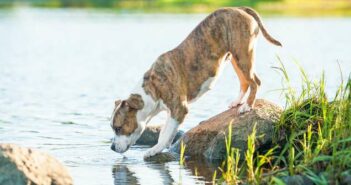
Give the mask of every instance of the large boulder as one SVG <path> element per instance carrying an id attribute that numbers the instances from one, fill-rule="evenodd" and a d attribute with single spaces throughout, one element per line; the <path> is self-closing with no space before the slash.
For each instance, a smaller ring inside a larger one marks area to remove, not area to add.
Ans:
<path id="1" fill-rule="evenodd" d="M 241 157 L 245 157 L 244 153 L 247 149 L 247 145 L 248 135 L 252 133 L 254 125 L 256 125 L 256 134 L 257 138 L 256 143 L 256 149 L 262 150 L 272 143 L 274 135 L 274 127 L 279 118 L 282 111 L 282 108 L 266 100 L 258 99 L 256 101 L 254 110 L 240 115 L 239 116 L 237 108 L 230 109 L 219 114 L 207 120 L 202 122 L 198 125 L 184 134 L 176 143 L 171 146 L 171 151 L 179 153 L 181 140 L 186 146 L 185 155 L 190 156 L 199 156 L 204 157 L 209 160 L 222 160 L 226 158 L 225 137 L 228 133 L 228 126 L 232 121 L 232 143 L 231 147 L 239 148 Z"/>
<path id="2" fill-rule="evenodd" d="M 67 169 L 58 161 L 54 158 L 45 153 L 11 144 L 0 144 L 0 184 L 13 185 L 24 185 L 28 184 L 45 185 L 69 185 L 73 184 L 72 178 L 68 173 Z"/>
<path id="3" fill-rule="evenodd" d="M 140 137 L 136 142 L 137 145 L 148 145 L 152 146 L 156 144 L 157 144 L 159 136 L 160 130 L 161 130 L 161 126 L 147 126 L 144 131 Z M 184 133 L 183 131 L 179 130 L 176 135 L 172 143 L 173 143 L 179 139 Z"/>

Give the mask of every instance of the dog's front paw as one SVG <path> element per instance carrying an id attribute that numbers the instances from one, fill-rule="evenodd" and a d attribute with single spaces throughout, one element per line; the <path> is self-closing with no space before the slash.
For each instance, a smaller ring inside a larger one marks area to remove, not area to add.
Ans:
<path id="1" fill-rule="evenodd" d="M 147 150 L 144 155 L 144 159 L 146 159 L 155 155 L 158 153 L 160 153 L 155 150 L 151 148 L 152 149 Z"/>
<path id="2" fill-rule="evenodd" d="M 239 107 L 238 112 L 240 114 L 244 114 L 242 113 L 248 112 L 252 109 L 247 103 L 245 103 Z"/>

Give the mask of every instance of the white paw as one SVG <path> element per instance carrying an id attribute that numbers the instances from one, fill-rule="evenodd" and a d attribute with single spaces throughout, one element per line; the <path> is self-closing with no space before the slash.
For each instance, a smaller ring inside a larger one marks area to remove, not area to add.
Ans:
<path id="1" fill-rule="evenodd" d="M 247 112 L 249 112 L 252 108 L 246 103 L 245 103 L 239 107 L 238 112 L 240 114 Z"/>
<path id="2" fill-rule="evenodd" d="M 234 108 L 242 104 L 243 102 L 239 100 L 236 100 L 232 102 L 229 106 L 229 108 Z"/>
<path id="3" fill-rule="evenodd" d="M 154 148 L 150 148 L 152 149 L 149 149 L 145 152 L 144 157 L 144 159 L 151 157 L 157 154 L 158 153 L 162 152 Z"/>
<path id="4" fill-rule="evenodd" d="M 148 158 L 155 155 L 155 152 L 151 150 L 147 150 L 144 155 L 144 159 Z"/>

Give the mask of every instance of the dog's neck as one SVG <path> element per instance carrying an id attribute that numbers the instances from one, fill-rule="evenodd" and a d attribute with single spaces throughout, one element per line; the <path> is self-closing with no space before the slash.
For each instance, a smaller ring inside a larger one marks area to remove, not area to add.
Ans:
<path id="1" fill-rule="evenodd" d="M 157 113 L 158 113 L 159 106 L 157 102 L 153 100 L 153 98 L 145 92 L 144 88 L 142 86 L 143 81 L 141 80 L 134 89 L 131 93 L 139 94 L 141 96 L 144 103 L 144 107 L 140 110 L 139 110 L 137 114 L 137 118 L 139 123 L 147 124 L 152 117 Z"/>

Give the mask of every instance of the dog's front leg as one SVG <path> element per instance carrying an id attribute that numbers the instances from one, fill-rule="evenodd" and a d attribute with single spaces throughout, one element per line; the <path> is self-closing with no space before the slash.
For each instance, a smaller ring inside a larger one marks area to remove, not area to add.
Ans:
<path id="1" fill-rule="evenodd" d="M 166 124 L 162 126 L 157 144 L 150 149 L 146 151 L 146 152 L 144 155 L 144 159 L 155 155 L 162 152 L 162 150 L 170 146 L 178 130 L 179 124 L 179 122 L 178 121 L 171 117 L 170 116 L 167 120 Z"/>

